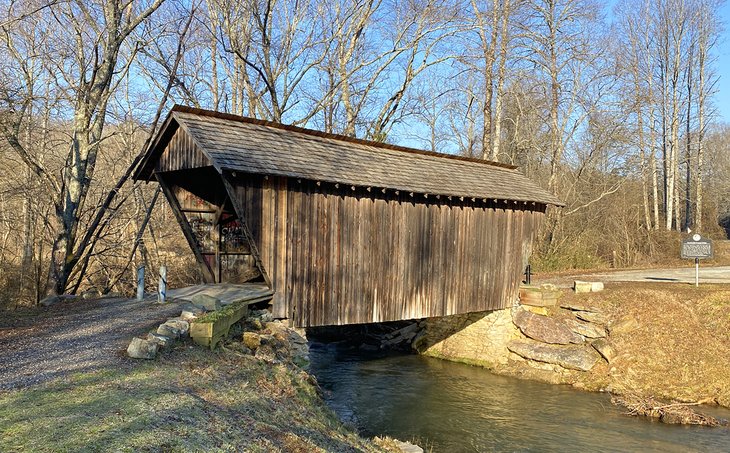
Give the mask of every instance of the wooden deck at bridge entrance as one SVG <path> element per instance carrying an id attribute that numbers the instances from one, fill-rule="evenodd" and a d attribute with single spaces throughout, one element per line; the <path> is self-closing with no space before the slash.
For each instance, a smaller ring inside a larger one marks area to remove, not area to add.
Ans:
<path id="1" fill-rule="evenodd" d="M 204 284 L 175 289 L 169 289 L 167 295 L 173 299 L 181 299 L 190 300 L 197 295 L 206 295 L 214 297 L 220 300 L 221 305 L 226 306 L 234 303 L 243 302 L 251 304 L 267 301 L 272 299 L 274 291 L 265 284 L 255 283 L 234 284 L 228 283 L 223 283 L 219 284 Z"/>

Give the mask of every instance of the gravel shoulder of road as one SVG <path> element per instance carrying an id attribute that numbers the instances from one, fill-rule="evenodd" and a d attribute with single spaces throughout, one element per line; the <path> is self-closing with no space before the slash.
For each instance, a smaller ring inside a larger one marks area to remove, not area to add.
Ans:
<path id="1" fill-rule="evenodd" d="M 73 374 L 94 371 L 107 367 L 130 367 L 134 362 L 126 356 L 126 348 L 132 337 L 143 335 L 168 318 L 180 315 L 180 304 L 173 301 L 166 304 L 159 304 L 150 298 L 141 300 L 118 298 L 102 298 L 94 300 L 77 300 L 61 303 L 51 307 L 2 312 L 0 319 L 0 349 L 2 356 L 0 371 L 0 391 L 28 387 Z"/>

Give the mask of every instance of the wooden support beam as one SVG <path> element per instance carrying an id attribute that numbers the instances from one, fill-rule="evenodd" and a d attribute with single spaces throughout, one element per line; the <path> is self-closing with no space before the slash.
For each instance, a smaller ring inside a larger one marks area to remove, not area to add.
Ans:
<path id="1" fill-rule="evenodd" d="M 237 216 L 240 222 L 242 231 L 247 241 L 256 266 L 263 277 L 270 289 L 272 286 L 272 282 L 263 264 L 258 248 L 248 227 L 244 214 L 245 212 L 238 198 L 233 184 L 224 172 L 221 176 L 229 198 L 233 206 Z"/>
<path id="2" fill-rule="evenodd" d="M 181 210 L 179 202 L 171 190 L 170 186 L 165 176 L 161 173 L 155 173 L 155 176 L 178 222 L 189 245 L 202 269 L 203 278 L 206 283 L 214 283 L 216 279 L 212 270 L 204 258 L 199 248 L 193 232 L 187 219 Z"/>

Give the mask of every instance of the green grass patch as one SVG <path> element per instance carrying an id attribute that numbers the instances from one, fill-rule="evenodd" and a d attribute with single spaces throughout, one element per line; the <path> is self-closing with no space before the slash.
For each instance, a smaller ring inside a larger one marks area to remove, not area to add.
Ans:
<path id="1" fill-rule="evenodd" d="M 195 323 L 213 323 L 219 320 L 224 319 L 231 316 L 238 310 L 244 306 L 248 305 L 249 302 L 244 300 L 244 301 L 235 302 L 226 306 L 222 307 L 220 310 L 216 310 L 205 314 L 195 319 Z"/>
<path id="2" fill-rule="evenodd" d="M 231 350 L 212 352 L 183 344 L 154 362 L 143 362 L 133 366 L 76 375 L 35 388 L 0 393 L 0 434 L 3 452 L 164 451 L 383 451 L 341 424 L 323 402 L 305 372 L 290 364 L 269 364 Z"/>

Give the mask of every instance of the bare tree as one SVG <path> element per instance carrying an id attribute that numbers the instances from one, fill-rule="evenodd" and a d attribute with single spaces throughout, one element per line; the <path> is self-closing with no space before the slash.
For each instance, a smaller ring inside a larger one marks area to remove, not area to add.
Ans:
<path id="1" fill-rule="evenodd" d="M 3 126 L 3 134 L 14 150 L 38 176 L 44 180 L 55 195 L 55 227 L 57 234 L 52 246 L 49 276 L 49 288 L 52 293 L 59 294 L 65 292 L 72 271 L 90 243 L 91 237 L 79 230 L 79 222 L 94 173 L 100 145 L 103 139 L 108 105 L 117 84 L 130 68 L 137 51 L 133 46 L 125 51 L 125 46 L 131 33 L 158 8 L 163 0 L 155 0 L 143 4 L 131 2 L 109 2 L 97 3 L 74 1 L 59 3 L 42 10 L 43 20 L 41 24 L 49 35 L 53 33 L 58 51 L 46 57 L 44 70 L 53 75 L 59 84 L 57 93 L 74 113 L 70 121 L 68 152 L 60 180 L 36 160 L 32 152 L 19 134 L 21 125 L 31 116 L 30 108 L 34 99 L 30 78 L 25 80 L 25 99 L 17 102 L 6 95 L 7 108 L 14 112 L 12 122 Z M 23 37 L 17 33 L 18 27 L 4 27 L 5 47 L 17 59 L 23 58 L 22 53 L 17 50 Z"/>
<path id="2" fill-rule="evenodd" d="M 697 23 L 697 65 L 698 75 L 697 98 L 697 117 L 698 127 L 696 136 L 697 140 L 695 183 L 696 202 L 695 207 L 695 225 L 698 231 L 703 231 L 703 207 L 704 195 L 703 191 L 704 165 L 704 150 L 707 121 L 707 109 L 709 100 L 714 93 L 717 77 L 712 71 L 710 65 L 713 59 L 712 52 L 716 45 L 718 39 L 719 27 L 718 20 L 715 12 L 719 6 L 719 2 L 700 2 L 698 6 Z"/>

